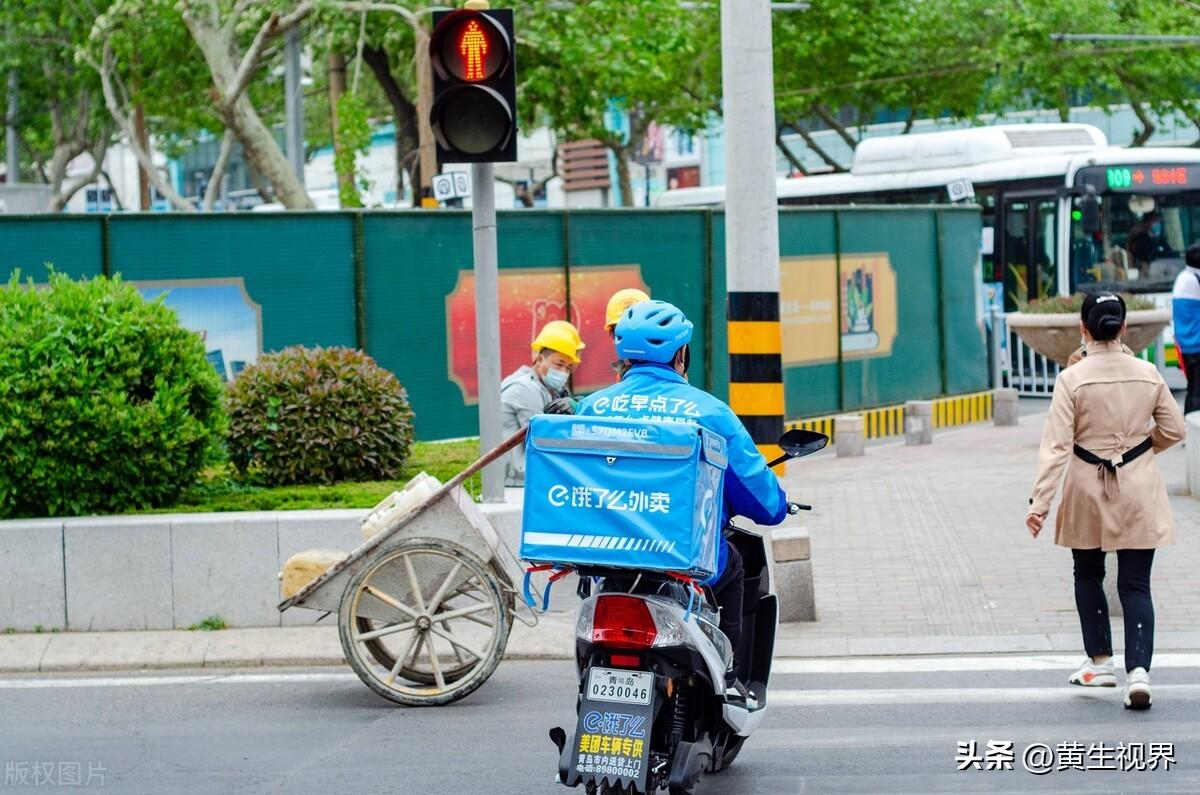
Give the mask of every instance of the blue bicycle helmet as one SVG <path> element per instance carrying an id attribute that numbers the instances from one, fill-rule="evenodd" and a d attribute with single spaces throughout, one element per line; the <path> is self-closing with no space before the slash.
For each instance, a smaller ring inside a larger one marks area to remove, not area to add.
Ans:
<path id="1" fill-rule="evenodd" d="M 661 300 L 651 300 L 637 303 L 629 307 L 616 324 L 614 335 L 617 354 L 623 359 L 668 364 L 672 361 L 677 351 L 691 340 L 694 326 L 676 306 Z"/>

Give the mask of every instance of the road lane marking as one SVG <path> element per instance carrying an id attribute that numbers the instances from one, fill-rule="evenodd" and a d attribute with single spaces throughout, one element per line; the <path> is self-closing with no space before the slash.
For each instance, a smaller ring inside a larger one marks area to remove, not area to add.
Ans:
<path id="1" fill-rule="evenodd" d="M 1002 688 L 989 687 L 969 688 L 908 688 L 886 689 L 798 690 L 769 691 L 767 700 L 768 706 L 869 706 L 874 705 L 970 703 L 977 704 L 1083 703 L 1089 701 L 1120 701 L 1123 690 L 1119 688 L 1089 688 L 1065 685 L 1054 687 Z M 1153 689 L 1156 698 L 1162 696 L 1187 700 L 1200 699 L 1200 684 L 1181 685 L 1155 685 Z"/>
<path id="2" fill-rule="evenodd" d="M 26 679 L 0 680 L 0 690 L 76 688 L 145 687 L 214 684 L 218 685 L 245 684 L 253 685 L 260 684 L 340 682 L 359 681 L 354 673 L 331 673 L 214 674 L 202 675 L 105 677 Z"/>
<path id="3" fill-rule="evenodd" d="M 787 659 L 774 660 L 772 667 L 772 674 L 845 674 L 1010 671 L 1062 670 L 1068 673 L 1078 667 L 1083 658 L 1083 654 L 1067 655 L 1032 654 L 1028 655 L 990 655 L 911 657 L 878 657 Z M 1200 653 L 1161 653 L 1154 655 L 1153 668 L 1200 668 Z M 1124 666 L 1122 655 L 1114 657 L 1114 665 L 1120 671 Z"/>

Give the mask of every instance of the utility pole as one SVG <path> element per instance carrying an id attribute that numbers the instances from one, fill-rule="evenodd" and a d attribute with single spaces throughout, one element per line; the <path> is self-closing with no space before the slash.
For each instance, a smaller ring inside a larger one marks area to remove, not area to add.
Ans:
<path id="1" fill-rule="evenodd" d="M 503 441 L 502 420 L 499 328 L 497 231 L 494 190 L 494 165 L 490 163 L 475 163 L 471 165 L 472 185 L 472 210 L 478 398 L 479 402 L 480 450 L 485 451 L 494 449 Z M 493 464 L 482 471 L 482 495 L 485 502 L 504 502 L 504 468 Z"/>
<path id="2" fill-rule="evenodd" d="M 8 75 L 7 89 L 8 99 L 6 117 L 6 150 L 7 172 L 6 180 L 10 185 L 20 182 L 18 141 L 16 124 L 19 111 L 18 76 L 16 70 L 11 70 Z"/>
<path id="3" fill-rule="evenodd" d="M 783 430 L 784 402 L 779 305 L 780 276 L 774 138 L 775 127 L 771 19 L 771 3 L 766 0 L 721 0 L 723 103 L 728 176 L 725 215 L 728 341 L 730 360 L 729 403 L 750 433 L 759 450 L 770 460 L 778 455 L 776 443 Z"/>
<path id="4" fill-rule="evenodd" d="M 304 166 L 305 160 L 303 118 L 303 99 L 301 81 L 301 43 L 299 25 L 289 28 L 285 35 L 285 133 L 287 156 L 300 183 L 304 185 Z"/>

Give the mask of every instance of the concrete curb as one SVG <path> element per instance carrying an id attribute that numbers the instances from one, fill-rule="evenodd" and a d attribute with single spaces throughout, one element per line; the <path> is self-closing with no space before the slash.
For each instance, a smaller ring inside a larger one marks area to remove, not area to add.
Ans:
<path id="1" fill-rule="evenodd" d="M 0 674 L 121 671 L 163 669 L 343 666 L 345 662 L 335 626 L 228 629 L 219 632 L 159 631 L 22 634 L 0 636 Z M 995 654 L 1004 655 L 1082 652 L 1076 635 L 1013 635 L 968 637 L 815 638 L 783 637 L 777 641 L 776 659 L 804 659 L 877 656 L 900 657 Z M 569 613 L 548 613 L 535 629 L 516 623 L 510 637 L 505 659 L 530 660 L 572 660 L 574 616 Z M 1200 632 L 1170 632 L 1156 636 L 1156 652 L 1200 652 Z M 803 625 L 784 625 L 785 632 Z"/>
<path id="2" fill-rule="evenodd" d="M 344 665 L 345 661 L 336 626 L 329 623 L 332 616 L 318 626 L 232 629 L 211 632 L 182 630 L 0 634 L 0 673 L 77 672 L 193 668 L 228 668 Z M 537 627 L 531 628 L 515 621 L 506 650 L 505 659 L 570 659 L 573 654 L 574 613 L 551 613 L 541 616 Z"/>

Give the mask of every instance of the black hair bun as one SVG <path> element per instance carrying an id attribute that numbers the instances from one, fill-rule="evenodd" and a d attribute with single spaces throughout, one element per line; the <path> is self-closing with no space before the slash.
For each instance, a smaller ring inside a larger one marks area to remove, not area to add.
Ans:
<path id="1" fill-rule="evenodd" d="M 1123 300 L 1115 297 L 1102 296 L 1088 307 L 1085 322 L 1089 332 L 1095 341 L 1110 341 L 1116 339 L 1125 321 L 1125 308 Z"/>

